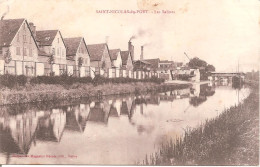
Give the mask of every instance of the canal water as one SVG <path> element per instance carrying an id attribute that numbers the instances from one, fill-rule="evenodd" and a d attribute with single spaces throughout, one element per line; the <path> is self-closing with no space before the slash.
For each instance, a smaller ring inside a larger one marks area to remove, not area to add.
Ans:
<path id="1" fill-rule="evenodd" d="M 0 107 L 0 163 L 4 164 L 106 164 L 117 165 L 115 164 L 127 165 L 134 164 L 145 159 L 146 154 L 150 154 L 155 152 L 161 144 L 170 138 L 183 135 L 186 128 L 194 128 L 198 126 L 208 119 L 213 118 L 220 114 L 227 108 L 236 104 L 248 96 L 250 92 L 249 88 L 234 89 L 229 85 L 214 85 L 210 84 L 194 84 L 192 88 L 163 92 L 153 93 L 142 95 L 129 95 L 105 97 L 103 99 L 89 100 L 80 100 L 63 103 L 41 104 L 30 104 Z"/>

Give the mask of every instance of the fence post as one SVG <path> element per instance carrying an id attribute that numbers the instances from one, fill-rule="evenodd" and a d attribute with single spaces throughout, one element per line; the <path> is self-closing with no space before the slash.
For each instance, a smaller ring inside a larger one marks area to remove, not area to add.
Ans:
<path id="1" fill-rule="evenodd" d="M 37 73 L 37 63 L 35 61 L 35 75 L 34 73 L 35 77 L 37 76 L 36 71 Z"/>
<path id="2" fill-rule="evenodd" d="M 15 75 L 17 75 L 17 71 L 16 64 L 16 60 L 14 60 L 15 64 Z"/>

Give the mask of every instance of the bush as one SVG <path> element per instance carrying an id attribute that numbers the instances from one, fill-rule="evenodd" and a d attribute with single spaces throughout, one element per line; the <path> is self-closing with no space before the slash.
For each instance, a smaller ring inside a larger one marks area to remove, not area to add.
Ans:
<path id="1" fill-rule="evenodd" d="M 2 85 L 9 88 L 13 88 L 14 87 L 16 83 L 15 78 L 15 76 L 8 74 L 4 74 L 6 75 L 2 75 L 0 78 L 0 81 L 1 85 Z"/>
<path id="2" fill-rule="evenodd" d="M 1 75 L 0 78 L 0 84 L 3 86 L 10 88 L 14 88 L 14 87 L 19 85 L 20 86 L 25 86 L 25 85 L 27 82 L 27 77 L 23 75 L 16 76 L 8 74 L 4 74 L 6 75 Z"/>
<path id="3" fill-rule="evenodd" d="M 80 77 L 82 78 L 77 78 L 77 81 L 80 83 L 92 83 L 92 78 L 90 77 Z"/>
<path id="4" fill-rule="evenodd" d="M 16 84 L 18 84 L 20 86 L 25 86 L 25 85 L 27 82 L 27 77 L 24 75 L 18 75 L 20 76 L 16 76 Z"/>
<path id="5" fill-rule="evenodd" d="M 146 82 L 151 82 L 159 84 L 163 83 L 165 80 L 161 78 L 153 77 L 145 79 L 135 79 L 127 77 L 128 78 L 119 77 L 121 78 L 106 78 L 102 76 L 98 75 L 97 74 L 93 80 L 91 77 L 77 77 L 65 74 L 63 74 L 60 76 L 40 76 L 34 77 L 29 80 L 28 77 L 27 77 L 23 75 L 17 76 L 7 74 L 5 75 L 0 76 L 0 85 L 10 88 L 12 88 L 19 85 L 20 86 L 25 86 L 28 81 L 30 81 L 30 84 L 57 84 L 65 86 L 73 85 L 75 83 L 86 83 L 84 84 L 90 83 L 96 86 L 97 85 L 105 84 L 110 83 L 116 84 L 125 83 Z"/>

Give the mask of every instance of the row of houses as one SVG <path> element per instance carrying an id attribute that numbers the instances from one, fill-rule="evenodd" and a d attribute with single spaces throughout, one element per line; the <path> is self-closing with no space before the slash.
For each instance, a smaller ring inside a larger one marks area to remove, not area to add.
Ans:
<path id="1" fill-rule="evenodd" d="M 141 79 L 154 76 L 170 80 L 176 79 L 176 76 L 184 72 L 182 63 L 165 60 L 155 59 L 144 59 L 144 47 L 141 45 L 141 51 L 140 60 L 134 60 L 134 47 L 130 40 L 128 43 L 128 50 L 114 49 L 109 49 L 107 43 L 92 44 L 88 45 L 83 37 L 64 38 L 59 30 L 37 30 L 36 26 L 25 19 L 2 19 L 0 22 L 0 74 L 8 74 L 32 76 L 53 75 L 60 75 L 65 73 L 80 77 L 92 76 L 100 75 L 111 78 L 120 77 L 125 77 Z M 191 74 L 192 70 L 188 69 L 187 73 Z M 193 70 L 193 72 L 197 73 L 198 71 Z M 193 79 L 197 80 L 198 78 Z"/>
<path id="2" fill-rule="evenodd" d="M 65 72 L 66 72 L 72 75 L 84 77 L 85 76 L 91 76 L 93 77 L 98 74 L 108 77 L 116 77 L 125 76 L 133 77 L 133 51 L 129 50 L 125 51 L 118 49 L 110 49 L 106 43 L 95 44 L 87 45 L 84 37 L 64 38 L 59 30 L 37 30 L 35 25 L 33 23 L 29 23 L 26 19 L 6 19 L 0 21 L 0 74 L 9 74 L 33 76 L 44 75 L 60 75 Z M 131 42 L 129 42 L 129 48 L 133 49 Z"/>

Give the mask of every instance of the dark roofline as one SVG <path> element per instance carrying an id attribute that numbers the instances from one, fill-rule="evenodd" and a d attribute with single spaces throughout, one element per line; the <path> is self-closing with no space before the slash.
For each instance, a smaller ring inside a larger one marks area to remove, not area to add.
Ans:
<path id="1" fill-rule="evenodd" d="M 90 54 L 86 43 L 84 37 L 82 37 L 84 43 L 88 53 L 89 57 L 89 62 L 90 60 Z"/>
<path id="2" fill-rule="evenodd" d="M 36 36 L 35 38 L 34 36 L 31 29 L 29 24 L 25 18 L 25 21 L 28 27 L 32 37 L 33 37 L 33 39 L 38 49 L 39 49 L 39 47 L 36 40 Z"/>

